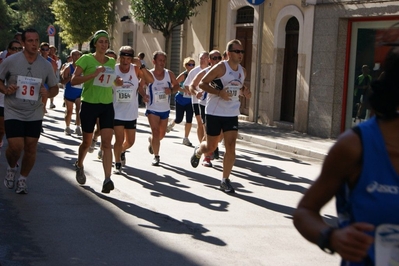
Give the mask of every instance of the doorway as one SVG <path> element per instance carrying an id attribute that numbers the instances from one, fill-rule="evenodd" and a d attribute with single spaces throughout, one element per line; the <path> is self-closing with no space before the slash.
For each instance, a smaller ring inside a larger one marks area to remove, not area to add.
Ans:
<path id="1" fill-rule="evenodd" d="M 284 56 L 283 77 L 282 84 L 281 105 L 280 120 L 289 122 L 293 123 L 295 115 L 295 105 L 297 76 L 298 56 L 299 25 L 298 20 L 294 17 L 288 20 L 286 27 L 286 35 Z"/>

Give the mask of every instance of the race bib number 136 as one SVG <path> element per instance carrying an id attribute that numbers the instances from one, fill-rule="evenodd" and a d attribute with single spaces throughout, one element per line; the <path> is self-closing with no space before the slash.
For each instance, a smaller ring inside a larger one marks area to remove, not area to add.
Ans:
<path id="1" fill-rule="evenodd" d="M 18 88 L 16 92 L 16 98 L 27 100 L 37 101 L 39 97 L 41 85 L 42 83 L 42 79 L 38 78 L 22 76 L 18 76 L 17 81 L 17 86 Z"/>

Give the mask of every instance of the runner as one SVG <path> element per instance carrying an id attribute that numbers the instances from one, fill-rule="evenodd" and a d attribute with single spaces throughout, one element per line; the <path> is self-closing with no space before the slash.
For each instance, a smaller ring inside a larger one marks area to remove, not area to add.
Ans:
<path id="1" fill-rule="evenodd" d="M 150 143 L 148 148 L 150 153 L 155 155 L 152 163 L 153 166 L 159 166 L 160 160 L 159 152 L 160 150 L 160 142 L 165 136 L 168 119 L 170 111 L 170 100 L 171 94 L 179 89 L 179 85 L 176 80 L 175 76 L 173 72 L 165 68 L 167 54 L 161 51 L 156 51 L 153 55 L 153 60 L 154 68 L 150 70 L 150 71 L 154 77 L 154 82 L 147 87 L 147 95 L 149 95 L 149 100 L 147 104 L 146 117 L 147 115 L 151 130 L 151 135 L 148 139 Z"/>
<path id="2" fill-rule="evenodd" d="M 145 99 L 146 97 L 145 92 L 139 90 L 139 79 L 145 80 L 145 82 L 150 83 L 154 82 L 154 78 L 146 68 L 141 66 L 140 59 L 135 57 L 133 48 L 129 46 L 121 46 L 119 53 L 120 63 L 115 66 L 115 74 L 123 79 L 123 85 L 121 86 L 114 87 L 114 108 L 115 112 L 114 127 L 115 141 L 114 146 L 115 168 L 117 173 L 121 173 L 123 167 L 126 163 L 126 158 L 125 153 L 135 142 L 136 129 L 138 114 L 138 98 L 139 92 Z"/>
<path id="3" fill-rule="evenodd" d="M 99 118 L 103 153 L 103 166 L 105 179 L 103 183 L 102 192 L 107 193 L 114 189 L 114 185 L 111 179 L 112 161 L 111 141 L 113 134 L 113 125 L 114 115 L 112 86 L 115 82 L 116 85 L 122 85 L 122 79 L 115 77 L 115 60 L 106 56 L 105 53 L 109 46 L 109 36 L 107 32 L 103 30 L 99 30 L 94 35 L 90 42 L 90 48 L 92 53 L 83 55 L 76 62 L 76 68 L 71 80 L 71 86 L 84 83 L 81 98 L 82 103 L 80 113 L 83 135 L 83 140 L 79 147 L 78 158 L 75 164 L 76 168 L 76 179 L 79 184 L 85 184 L 86 180 L 83 163 L 88 150 L 92 141 L 93 133 L 97 118 Z"/>

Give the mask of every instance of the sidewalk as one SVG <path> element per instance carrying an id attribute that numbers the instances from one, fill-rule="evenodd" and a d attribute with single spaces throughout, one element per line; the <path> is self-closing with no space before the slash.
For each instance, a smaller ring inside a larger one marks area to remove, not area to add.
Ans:
<path id="1" fill-rule="evenodd" d="M 250 122 L 239 120 L 239 124 L 238 139 L 244 141 L 259 145 L 265 146 L 265 147 L 291 153 L 316 159 L 323 160 L 332 146 L 336 141 L 332 139 L 326 139 L 315 137 L 302 133 L 285 129 L 257 124 Z M 175 111 L 171 109 L 171 113 L 169 117 L 170 122 L 175 116 Z M 145 115 L 145 108 L 139 108 L 139 114 L 143 116 Z M 196 128 L 196 123 L 194 118 L 193 121 L 193 128 Z M 180 125 L 184 125 L 183 121 Z"/>

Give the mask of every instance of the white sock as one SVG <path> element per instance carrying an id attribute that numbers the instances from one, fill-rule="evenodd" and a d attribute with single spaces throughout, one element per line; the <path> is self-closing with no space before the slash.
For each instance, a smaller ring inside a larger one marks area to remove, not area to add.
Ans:
<path id="1" fill-rule="evenodd" d="M 25 177 L 21 175 L 20 176 L 18 179 L 18 180 L 22 180 L 26 181 L 27 177 Z"/>

